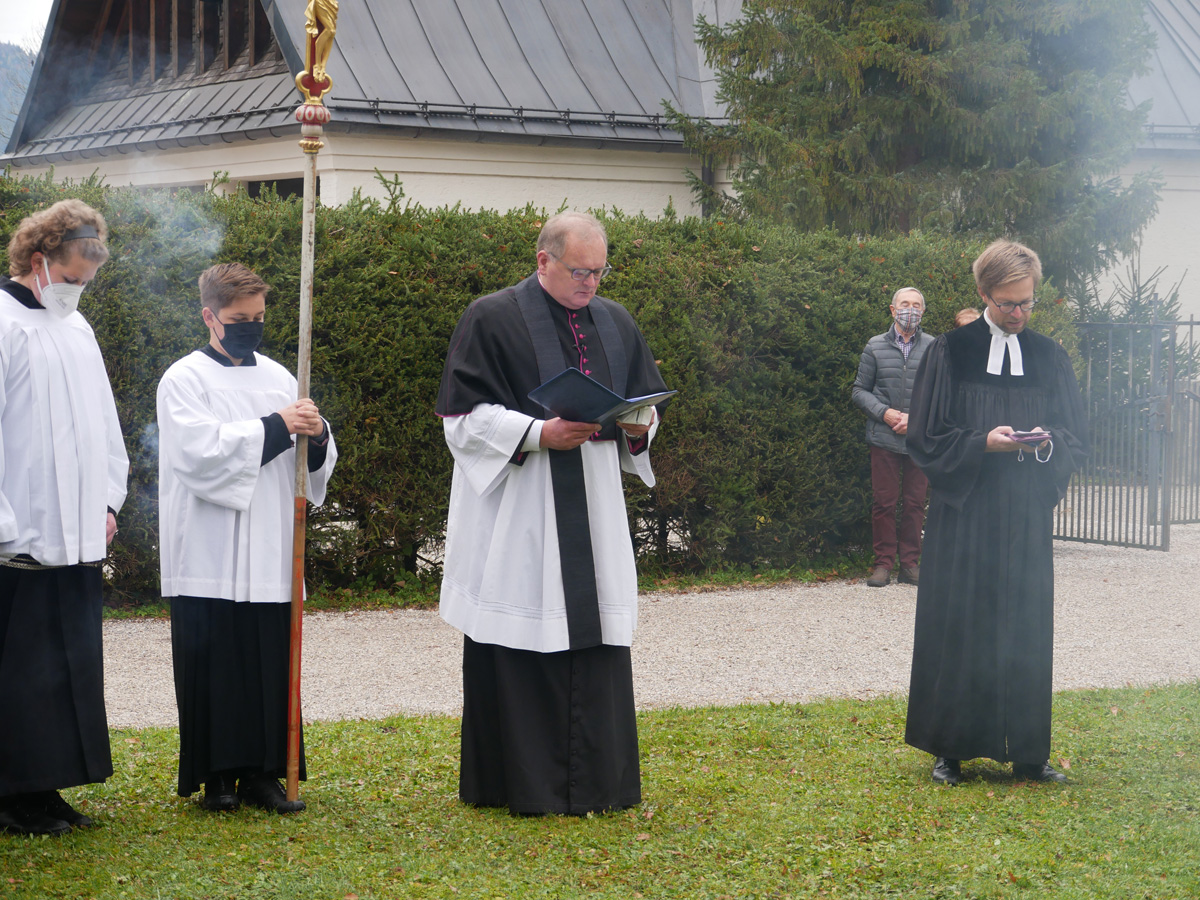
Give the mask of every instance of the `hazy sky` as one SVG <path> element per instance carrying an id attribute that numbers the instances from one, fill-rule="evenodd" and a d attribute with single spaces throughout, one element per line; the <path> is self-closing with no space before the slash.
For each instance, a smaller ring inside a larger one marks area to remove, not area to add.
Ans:
<path id="1" fill-rule="evenodd" d="M 3 15 L 0 15 L 0 43 L 8 43 L 22 45 L 44 29 L 52 4 L 54 0 L 5 0 Z"/>

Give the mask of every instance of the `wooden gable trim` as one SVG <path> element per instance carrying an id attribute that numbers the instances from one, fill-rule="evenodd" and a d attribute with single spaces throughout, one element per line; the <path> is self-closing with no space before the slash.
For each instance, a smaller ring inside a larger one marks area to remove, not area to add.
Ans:
<path id="1" fill-rule="evenodd" d="M 91 28 L 87 69 L 97 80 L 111 80 L 113 76 L 128 84 L 167 79 L 210 77 L 243 67 L 252 67 L 265 63 L 284 63 L 260 0 L 104 0 Z"/>
<path id="2" fill-rule="evenodd" d="M 105 0 L 100 15 L 97 17 L 93 31 L 88 60 L 88 68 L 91 69 L 94 65 L 95 60 L 101 46 L 113 6 L 113 0 Z"/>

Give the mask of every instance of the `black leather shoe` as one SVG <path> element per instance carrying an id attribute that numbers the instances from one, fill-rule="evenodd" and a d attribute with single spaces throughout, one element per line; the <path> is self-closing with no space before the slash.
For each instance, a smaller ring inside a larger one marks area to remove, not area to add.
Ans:
<path id="1" fill-rule="evenodd" d="M 1031 764 L 1013 763 L 1013 774 L 1015 779 L 1043 782 L 1069 783 L 1068 776 L 1056 770 L 1047 763 L 1037 764 Z"/>
<path id="2" fill-rule="evenodd" d="M 65 821 L 51 816 L 27 802 L 27 795 L 0 799 L 0 831 L 21 835 L 60 835 L 69 832 L 70 827 Z"/>
<path id="3" fill-rule="evenodd" d="M 932 780 L 936 783 L 953 786 L 961 783 L 961 765 L 960 760 L 937 757 L 932 772 Z"/>
<path id="4" fill-rule="evenodd" d="M 95 824 L 90 817 L 78 811 L 62 798 L 58 791 L 53 790 L 27 795 L 27 805 L 34 809 L 44 813 L 52 818 L 62 820 L 72 828 L 84 828 L 91 827 Z"/>
<path id="5" fill-rule="evenodd" d="M 210 811 L 231 811 L 237 809 L 240 801 L 235 793 L 235 782 L 233 776 L 217 773 L 205 783 L 205 791 L 201 804 L 206 809 Z"/>
<path id="6" fill-rule="evenodd" d="M 262 774 L 240 778 L 237 789 L 237 796 L 245 803 L 282 814 L 301 812 L 307 807 L 302 800 L 289 801 L 277 778 Z"/>

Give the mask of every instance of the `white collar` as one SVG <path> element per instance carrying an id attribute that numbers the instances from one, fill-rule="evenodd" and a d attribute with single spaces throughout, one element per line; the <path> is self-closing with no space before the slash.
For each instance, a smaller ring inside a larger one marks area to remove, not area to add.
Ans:
<path id="1" fill-rule="evenodd" d="M 1017 335 L 1005 332 L 992 322 L 989 315 L 989 311 L 985 309 L 983 316 L 992 336 L 987 366 L 987 374 L 1000 375 L 1002 371 L 1005 349 L 1007 348 L 1010 364 L 1010 374 L 1014 376 L 1023 376 L 1023 359 Z"/>

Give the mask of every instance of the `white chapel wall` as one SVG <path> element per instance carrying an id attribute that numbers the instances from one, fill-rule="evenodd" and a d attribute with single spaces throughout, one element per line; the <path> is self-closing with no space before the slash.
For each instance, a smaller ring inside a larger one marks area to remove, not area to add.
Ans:
<path id="1" fill-rule="evenodd" d="M 1181 317 L 1186 320 L 1191 315 L 1200 321 L 1200 154 L 1183 152 L 1176 153 L 1140 151 L 1122 173 L 1124 178 L 1138 172 L 1156 168 L 1165 183 L 1161 191 L 1158 212 L 1143 234 L 1140 256 L 1140 267 L 1143 279 L 1160 267 L 1165 268 L 1159 280 L 1159 293 L 1165 293 L 1180 280 Z M 1127 267 L 1124 261 L 1111 270 L 1103 285 L 1111 286 L 1118 275 L 1125 280 Z"/>
<path id="2" fill-rule="evenodd" d="M 700 214 L 686 179 L 685 169 L 699 166 L 695 159 L 683 153 L 549 147 L 526 145 L 363 137 L 331 134 L 318 157 L 322 203 L 341 206 L 357 188 L 366 196 L 384 199 L 387 193 L 375 175 L 376 168 L 386 177 L 399 176 L 407 199 L 427 207 L 461 205 L 467 209 L 509 210 L 530 204 L 553 211 L 561 207 L 606 209 L 657 217 L 672 203 L 679 216 Z M 55 179 L 82 179 L 98 172 L 110 186 L 194 187 L 212 185 L 216 174 L 229 180 L 218 190 L 231 190 L 241 183 L 302 177 L 303 156 L 294 136 L 151 152 L 115 153 L 55 164 Z M 41 175 L 50 167 L 21 167 L 13 173 Z"/>

